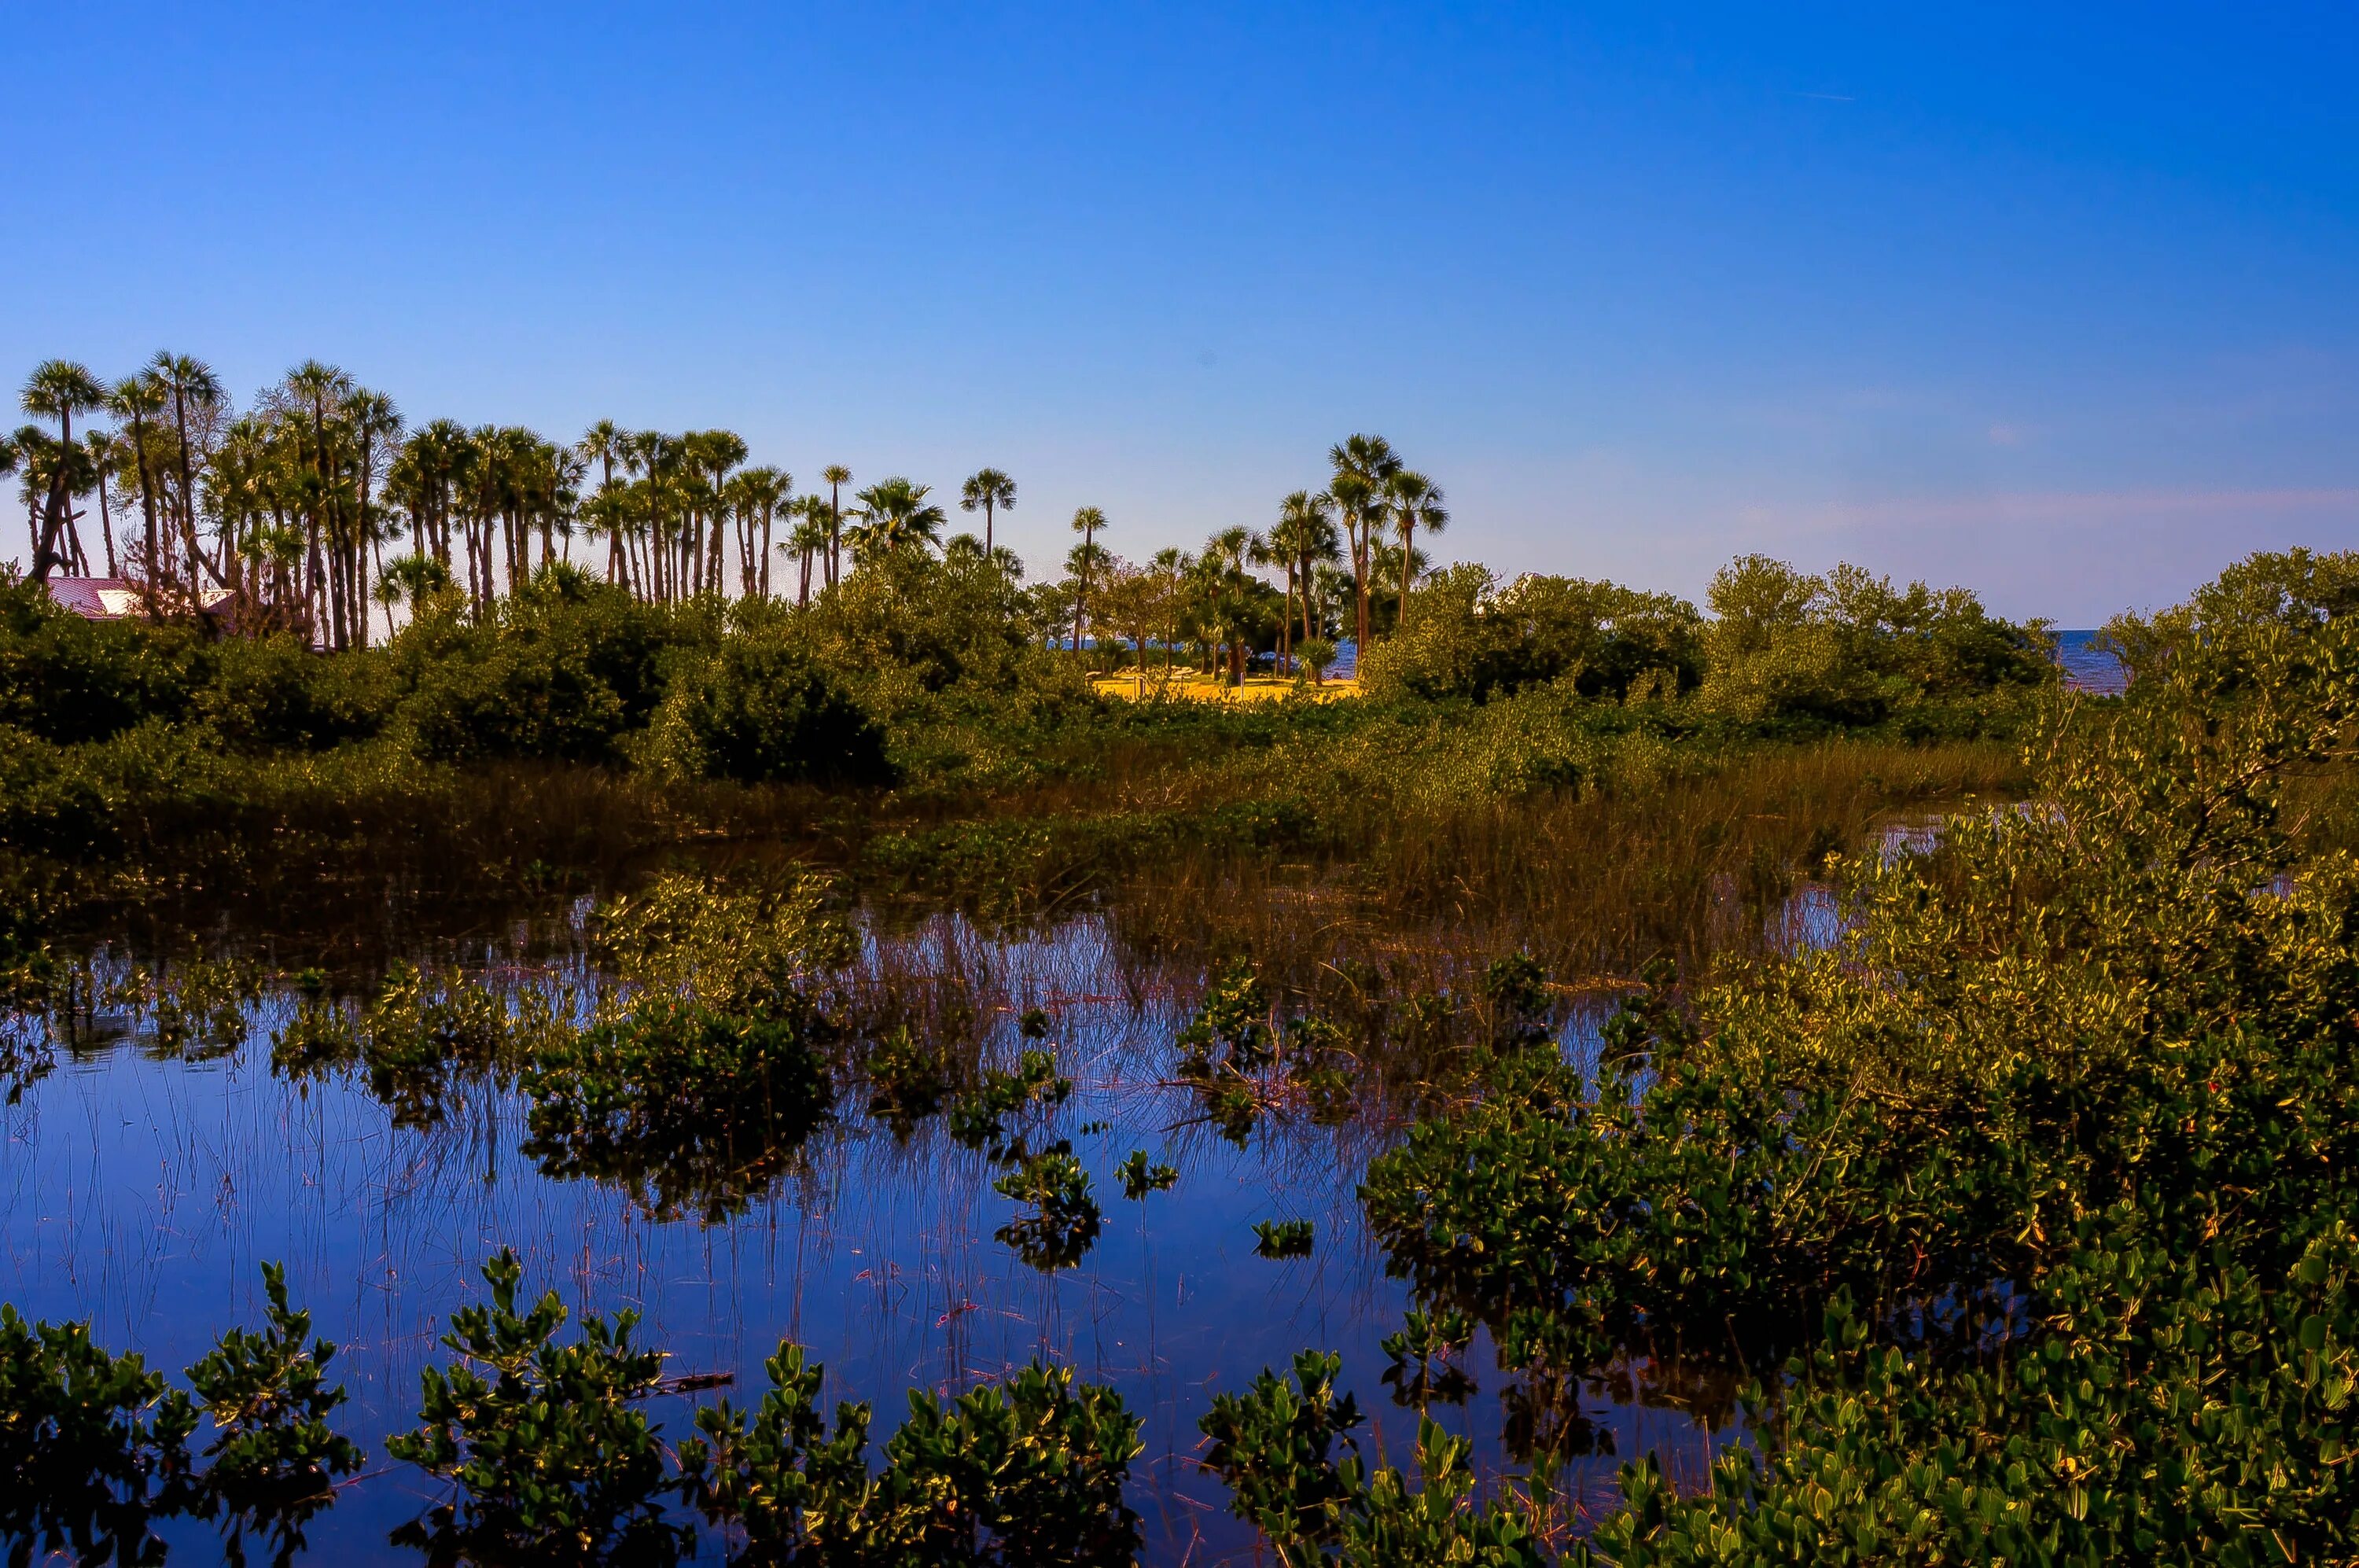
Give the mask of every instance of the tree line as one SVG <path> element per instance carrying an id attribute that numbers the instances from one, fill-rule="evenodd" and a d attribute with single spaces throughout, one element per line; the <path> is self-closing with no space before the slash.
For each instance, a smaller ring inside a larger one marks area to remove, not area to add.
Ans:
<path id="1" fill-rule="evenodd" d="M 166 352 L 111 384 L 68 359 L 43 362 L 24 383 L 22 407 L 36 420 L 0 439 L 0 473 L 19 474 L 33 580 L 103 574 L 131 583 L 152 620 L 209 613 L 249 636 L 288 631 L 318 648 L 368 647 L 374 613 L 389 637 L 402 610 L 448 593 L 481 620 L 502 594 L 560 561 L 593 572 L 646 603 L 776 598 L 807 609 L 863 557 L 920 555 L 983 562 L 1021 583 L 1026 564 L 995 539 L 995 519 L 1018 503 L 1016 480 L 988 465 L 964 480 L 956 502 L 983 529 L 945 538 L 951 517 L 929 485 L 895 475 L 857 487 L 848 467 L 828 464 L 807 491 L 783 468 L 756 463 L 736 432 L 636 430 L 603 419 L 569 443 L 516 426 L 408 423 L 393 399 L 333 365 L 306 360 L 237 411 L 219 376 L 201 360 Z M 1214 649 L 1235 680 L 1256 648 L 1272 644 L 1282 664 L 1323 668 L 1344 635 L 1364 648 L 1404 622 L 1427 559 L 1418 543 L 1448 525 L 1443 492 L 1378 436 L 1355 434 L 1332 446 L 1327 484 L 1286 495 L 1266 528 L 1223 528 L 1194 552 L 1169 547 L 1132 562 L 1104 542 L 1114 527 L 1099 506 L 1080 507 L 1060 576 L 1023 590 L 1043 636 L 1081 652 L 1112 637 L 1139 650 L 1191 642 Z"/>

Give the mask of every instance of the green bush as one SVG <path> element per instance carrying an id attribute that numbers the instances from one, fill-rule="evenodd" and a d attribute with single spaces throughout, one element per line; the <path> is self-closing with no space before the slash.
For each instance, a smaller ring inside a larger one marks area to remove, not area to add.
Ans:
<path id="1" fill-rule="evenodd" d="M 803 648 L 783 638 L 739 637 L 687 656 L 675 673 L 644 744 L 643 757 L 659 771 L 674 777 L 726 779 L 746 783 L 787 781 L 862 785 L 891 782 L 893 771 L 886 757 L 886 734 L 837 676 L 815 662 Z"/>
<path id="2" fill-rule="evenodd" d="M 151 719 L 177 721 L 186 715 L 191 697 L 202 680 L 202 643 L 195 632 L 179 626 L 153 626 L 136 621 L 93 622 L 55 604 L 43 586 L 8 573 L 0 573 L 0 724 L 59 745 L 101 740 Z"/>
<path id="3" fill-rule="evenodd" d="M 1561 681 L 1585 697 L 1620 701 L 1644 678 L 1675 691 L 1695 686 L 1702 669 L 1702 623 L 1693 606 L 1670 595 L 1633 591 L 1609 583 L 1527 574 L 1501 589 L 1484 568 L 1465 563 L 1433 575 L 1411 595 L 1405 630 L 1361 652 L 1362 689 L 1372 696 L 1485 701 L 1538 685 Z"/>
<path id="4" fill-rule="evenodd" d="M 702 1440 L 682 1443 L 681 1465 L 707 1517 L 745 1532 L 751 1561 L 821 1568 L 1022 1568 L 1052 1563 L 1083 1568 L 1129 1568 L 1141 1546 L 1139 1519 L 1122 1498 L 1130 1462 L 1141 1453 L 1140 1424 L 1112 1388 L 1075 1384 L 1071 1370 L 1031 1365 L 1001 1387 L 980 1388 L 944 1404 L 926 1390 L 910 1390 L 908 1419 L 886 1445 L 884 1472 L 872 1475 L 864 1453 L 872 1412 L 866 1404 L 839 1404 L 831 1437 L 818 1402 L 823 1375 L 798 1345 L 784 1342 L 767 1365 L 773 1386 L 751 1417 L 726 1403 L 697 1412 Z"/>
<path id="5" fill-rule="evenodd" d="M 423 614 L 394 640 L 390 654 L 408 690 L 400 712 L 419 755 L 435 760 L 524 757 L 584 762 L 616 760 L 624 735 L 645 725 L 661 697 L 660 656 L 684 634 L 677 618 L 573 572 L 538 577 L 500 603 L 495 619 L 483 626 L 465 625 L 449 606 Z"/>
<path id="6" fill-rule="evenodd" d="M 450 1483 L 452 1496 L 395 1532 L 395 1543 L 417 1546 L 441 1561 L 507 1562 L 673 1561 L 689 1546 L 690 1531 L 663 1519 L 663 1500 L 681 1491 L 656 1428 L 637 1406 L 661 1383 L 662 1354 L 635 1347 L 637 1314 L 584 1315 L 577 1342 L 560 1347 L 555 1338 L 570 1314 L 552 1290 L 521 1314 L 516 1310 L 522 1265 L 505 1248 L 483 1269 L 492 1301 L 455 1312 L 442 1341 L 460 1359 L 422 1372 L 421 1427 L 388 1440 L 387 1453 Z"/>

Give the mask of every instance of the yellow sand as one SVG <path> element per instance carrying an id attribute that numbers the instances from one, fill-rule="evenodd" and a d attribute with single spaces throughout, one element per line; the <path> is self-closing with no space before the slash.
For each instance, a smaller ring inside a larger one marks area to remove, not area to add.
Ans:
<path id="1" fill-rule="evenodd" d="M 1313 701 L 1328 701 L 1358 695 L 1357 681 L 1331 678 L 1321 686 L 1305 681 L 1299 686 L 1291 677 L 1248 676 L 1242 689 L 1216 682 L 1197 672 L 1175 670 L 1167 680 L 1158 670 L 1148 670 L 1143 693 L 1150 699 L 1159 695 L 1201 701 L 1230 702 L 1256 702 L 1302 698 Z M 1095 689 L 1103 695 L 1136 698 L 1142 693 L 1135 672 L 1112 676 L 1093 677 Z"/>

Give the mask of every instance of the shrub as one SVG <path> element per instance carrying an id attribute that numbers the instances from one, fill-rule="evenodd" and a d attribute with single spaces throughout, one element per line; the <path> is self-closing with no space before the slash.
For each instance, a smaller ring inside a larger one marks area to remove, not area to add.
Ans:
<path id="1" fill-rule="evenodd" d="M 44 587 L 10 572 L 0 573 L 0 724 L 54 743 L 69 744 L 104 739 L 149 719 L 182 718 L 201 679 L 201 642 L 193 632 L 179 626 L 156 627 L 130 621 L 93 622 L 55 604 Z"/>
<path id="2" fill-rule="evenodd" d="M 772 1014 L 726 1014 L 677 995 L 646 995 L 627 1014 L 560 1039 L 542 1051 L 525 1079 L 532 1102 L 526 1150 L 549 1175 L 587 1176 L 625 1183 L 660 1218 L 692 1207 L 710 1222 L 724 1217 L 766 1188 L 830 1113 L 833 1094 L 827 1073 L 799 1020 Z"/>
<path id="3" fill-rule="evenodd" d="M 726 1403 L 697 1412 L 702 1441 L 682 1444 L 682 1466 L 707 1517 L 745 1530 L 755 1561 L 836 1565 L 935 1564 L 1007 1568 L 1058 1563 L 1082 1568 L 1129 1568 L 1141 1545 L 1138 1516 L 1122 1500 L 1130 1462 L 1141 1452 L 1140 1424 L 1112 1388 L 1075 1384 L 1071 1370 L 1030 1365 L 1001 1387 L 979 1388 L 945 1404 L 926 1390 L 910 1390 L 908 1418 L 886 1446 L 884 1472 L 871 1475 L 864 1454 L 871 1413 L 867 1404 L 839 1404 L 832 1437 L 818 1405 L 823 1368 L 809 1364 L 801 1347 L 784 1342 L 767 1365 L 773 1386 L 751 1418 Z"/>
<path id="4" fill-rule="evenodd" d="M 659 657 L 683 633 L 661 609 L 637 604 L 620 589 L 592 583 L 576 573 L 535 579 L 500 604 L 496 618 L 487 626 L 466 626 L 448 608 L 423 614 L 394 639 L 390 656 L 410 689 L 399 710 L 419 756 L 438 760 L 525 757 L 586 762 L 616 760 L 624 735 L 645 725 L 661 696 Z"/>
<path id="5" fill-rule="evenodd" d="M 584 1315 L 577 1342 L 560 1347 L 554 1340 L 570 1314 L 551 1290 L 523 1314 L 516 1310 L 522 1268 L 513 1252 L 505 1249 L 483 1267 L 492 1301 L 455 1312 L 442 1343 L 461 1359 L 422 1372 L 421 1427 L 388 1440 L 388 1453 L 451 1483 L 453 1496 L 395 1531 L 394 1542 L 426 1549 L 439 1561 L 571 1562 L 622 1559 L 658 1564 L 675 1560 L 689 1543 L 689 1531 L 662 1519 L 662 1501 L 683 1485 L 670 1471 L 658 1430 L 637 1406 L 660 1386 L 662 1355 L 634 1346 L 637 1314 Z"/>
<path id="6" fill-rule="evenodd" d="M 691 655 L 678 668 L 642 749 L 644 757 L 659 771 L 674 777 L 729 779 L 741 782 L 802 781 L 838 784 L 873 784 L 891 781 L 883 730 L 835 676 L 814 661 L 803 649 L 780 638 L 740 637 Z"/>
<path id="7" fill-rule="evenodd" d="M 72 1552 L 82 1563 L 159 1561 L 163 1546 L 149 1534 L 150 1519 L 185 1506 L 191 1494 L 187 1441 L 197 1427 L 196 1411 L 184 1394 L 168 1390 L 162 1375 L 148 1371 L 138 1355 L 112 1356 L 92 1342 L 87 1323 L 27 1323 L 11 1306 L 0 1305 L 0 1537 L 14 1562 L 27 1562 L 32 1553 Z"/>

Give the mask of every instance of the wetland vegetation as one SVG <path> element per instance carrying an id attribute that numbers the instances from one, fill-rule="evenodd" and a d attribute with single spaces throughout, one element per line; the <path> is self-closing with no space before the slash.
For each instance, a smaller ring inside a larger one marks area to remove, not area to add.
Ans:
<path id="1" fill-rule="evenodd" d="M 20 434 L 36 569 L 0 583 L 0 1530 L 14 1561 L 323 1557 L 450 1562 L 1636 1563 L 2343 1560 L 2359 1548 L 2349 1473 L 2359 833 L 2347 776 L 2359 711 L 2359 561 L 2297 553 L 2241 562 L 2180 609 L 2107 628 L 2134 681 L 2120 698 L 2065 691 L 2042 629 L 1992 618 L 1969 593 L 1738 560 L 1701 605 L 1604 583 L 1424 566 L 1440 491 L 1362 437 L 1266 530 L 1133 566 L 1084 518 L 1062 577 L 1031 585 L 989 530 L 1016 487 L 988 469 L 967 485 L 985 537 L 939 541 L 947 516 L 906 480 L 806 498 L 719 439 L 416 430 L 314 366 L 238 419 L 171 361 L 103 396 L 118 430 Z M 99 622 L 58 608 L 39 580 L 74 554 L 100 475 L 112 478 L 136 613 Z M 1358 648 L 1349 698 L 1240 705 L 1190 701 L 1183 683 L 1265 667 L 1310 685 L 1345 638 Z M 93 406 L 49 366 L 39 411 Z"/>

